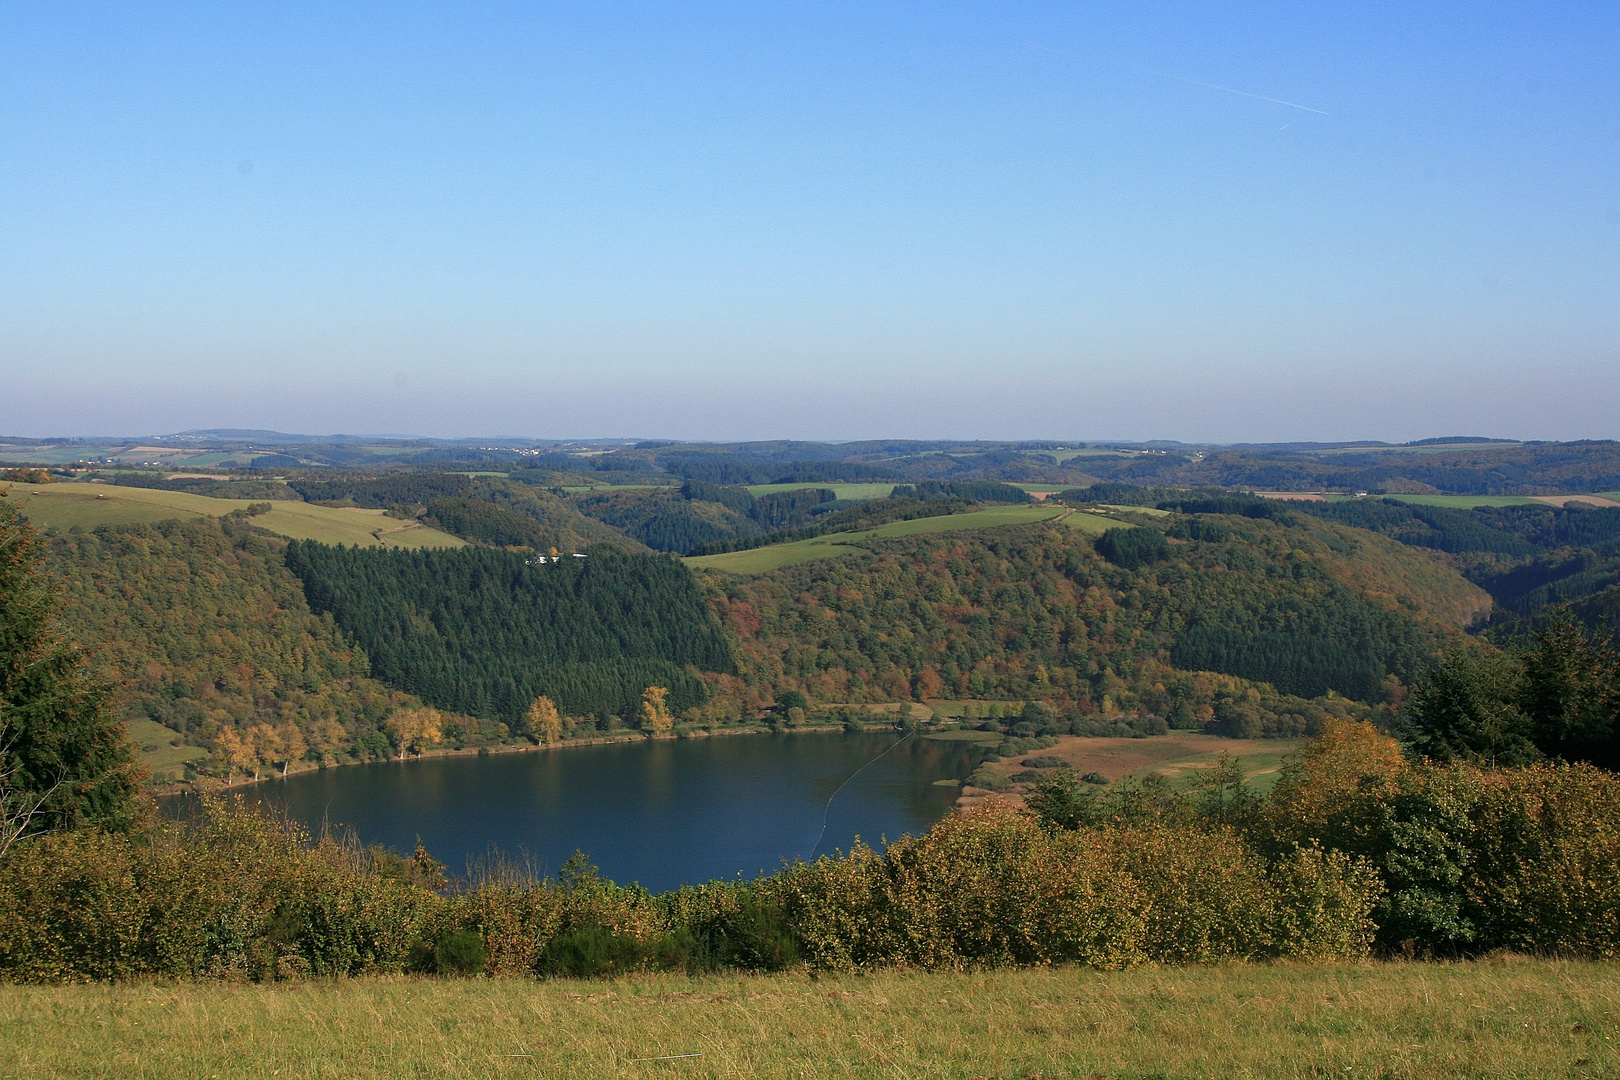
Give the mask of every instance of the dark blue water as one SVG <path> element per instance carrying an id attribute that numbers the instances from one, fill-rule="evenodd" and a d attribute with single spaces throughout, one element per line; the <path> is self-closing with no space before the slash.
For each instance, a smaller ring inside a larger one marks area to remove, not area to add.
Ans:
<path id="1" fill-rule="evenodd" d="M 887 734 L 795 733 L 572 747 L 521 753 L 365 764 L 307 773 L 245 789 L 247 798 L 262 801 L 319 831 L 323 824 L 354 828 L 362 841 L 410 851 L 418 840 L 453 871 L 495 847 L 509 855 L 527 854 L 553 873 L 575 850 L 584 850 L 607 877 L 660 891 L 683 884 L 777 870 L 783 861 L 848 848 L 858 836 L 871 844 L 926 830 L 950 808 L 958 792 L 932 781 L 968 775 L 972 752 L 961 745 Z"/>

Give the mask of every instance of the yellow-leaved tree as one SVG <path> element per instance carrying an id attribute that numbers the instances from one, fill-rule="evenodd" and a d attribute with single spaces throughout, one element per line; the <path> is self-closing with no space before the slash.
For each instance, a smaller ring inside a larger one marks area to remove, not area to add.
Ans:
<path id="1" fill-rule="evenodd" d="M 667 703 L 668 689 L 660 686 L 649 686 L 644 690 L 641 701 L 641 728 L 650 736 L 657 736 L 667 734 L 673 729 L 673 718 Z"/>
<path id="2" fill-rule="evenodd" d="M 546 745 L 560 740 L 562 732 L 562 721 L 560 713 L 555 704 L 549 697 L 543 695 L 536 698 L 528 708 L 526 716 L 529 729 L 533 736 Z"/>
<path id="3" fill-rule="evenodd" d="M 435 708 L 407 708 L 398 710 L 389 718 L 387 726 L 397 741 L 402 761 L 407 753 L 420 754 L 427 746 L 440 738 L 442 729 L 442 717 Z"/>

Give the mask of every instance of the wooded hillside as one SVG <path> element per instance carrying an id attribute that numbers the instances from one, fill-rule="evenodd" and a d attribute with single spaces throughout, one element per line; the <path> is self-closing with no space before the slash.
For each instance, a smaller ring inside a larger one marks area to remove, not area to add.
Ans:
<path id="1" fill-rule="evenodd" d="M 47 570 L 62 588 L 64 630 L 91 647 L 97 668 L 116 683 L 115 706 L 120 717 L 150 719 L 182 734 L 194 745 L 211 746 L 222 729 L 282 728 L 293 725 L 310 751 L 383 757 L 393 752 L 382 725 L 392 711 L 415 700 L 372 679 L 367 656 L 346 639 L 330 618 L 311 613 L 299 582 L 282 564 L 276 540 L 254 532 L 241 522 L 208 520 L 108 527 L 47 538 Z"/>
<path id="2" fill-rule="evenodd" d="M 534 698 L 546 694 L 570 715 L 633 716 L 647 686 L 666 686 L 674 709 L 686 709 L 705 701 L 708 692 L 694 671 L 733 672 L 731 648 L 688 571 L 675 560 L 594 548 L 586 558 L 543 559 L 528 553 L 474 547 L 451 552 L 374 550 L 298 543 L 287 546 L 286 564 L 302 580 L 313 609 L 329 614 L 367 650 L 378 677 L 439 707 L 504 722 L 516 731 Z"/>
<path id="3" fill-rule="evenodd" d="M 791 686 L 820 701 L 870 701 L 958 697 L 1049 700 L 1084 713 L 1142 709 L 1189 725 L 1214 719 L 1218 697 L 1241 699 L 1265 713 L 1270 733 L 1303 727 L 1301 701 L 1332 692 L 1368 702 L 1390 701 L 1489 599 L 1436 561 L 1380 537 L 1323 522 L 1306 529 L 1241 518 L 1222 518 L 1217 540 L 1170 539 L 1167 559 L 1131 570 L 1106 561 L 1083 534 L 1059 523 L 861 543 L 871 554 L 806 563 L 748 578 L 709 572 L 703 575 L 717 609 L 738 637 L 744 678 L 765 697 Z M 1188 673 L 1206 671 L 1272 684 L 1274 693 Z"/>

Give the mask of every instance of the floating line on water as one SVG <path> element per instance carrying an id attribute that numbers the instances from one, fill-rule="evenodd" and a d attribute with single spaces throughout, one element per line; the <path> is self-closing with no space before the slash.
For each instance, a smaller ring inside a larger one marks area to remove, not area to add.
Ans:
<path id="1" fill-rule="evenodd" d="M 848 777 L 830 796 L 824 809 L 823 823 L 815 843 L 812 847 L 809 855 L 813 856 L 825 835 L 829 820 L 831 805 L 839 793 L 868 767 L 891 752 L 914 733 L 908 732 L 884 751 L 868 761 Z"/>

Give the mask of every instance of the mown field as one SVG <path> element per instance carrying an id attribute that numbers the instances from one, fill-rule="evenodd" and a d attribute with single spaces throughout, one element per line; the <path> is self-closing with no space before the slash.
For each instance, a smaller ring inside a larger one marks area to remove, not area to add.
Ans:
<path id="1" fill-rule="evenodd" d="M 180 492 L 97 484 L 9 485 L 11 502 L 38 528 L 94 528 L 101 525 L 140 524 L 176 518 L 218 517 L 251 504 L 252 500 L 219 499 Z M 253 517 L 252 524 L 288 538 L 365 546 L 424 547 L 461 547 L 465 542 L 455 536 L 415 523 L 389 518 L 380 510 L 320 506 L 295 500 L 273 500 L 270 512 Z"/>
<path id="2" fill-rule="evenodd" d="M 404 979 L 270 985 L 155 984 L 0 988 L 0 1074 L 10 1077 L 227 1080 L 236 1077 L 361 1078 L 427 1077 L 984 1078 L 1467 1078 L 1613 1077 L 1620 1072 L 1620 965 L 1507 959 L 1480 963 L 1230 966 L 1102 972 L 1059 969 L 934 974 L 889 972 L 864 977 L 752 976 L 713 977 L 645 976 L 610 982 Z"/>

